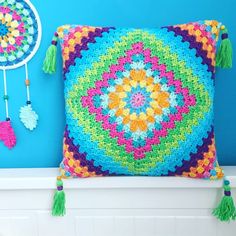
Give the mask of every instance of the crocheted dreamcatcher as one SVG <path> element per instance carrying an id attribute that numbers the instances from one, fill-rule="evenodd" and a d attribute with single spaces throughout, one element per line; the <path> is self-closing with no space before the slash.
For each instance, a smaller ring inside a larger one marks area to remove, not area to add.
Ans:
<path id="1" fill-rule="evenodd" d="M 6 74 L 7 70 L 15 69 L 22 66 L 25 66 L 25 80 L 27 99 L 26 104 L 20 108 L 20 118 L 22 122 L 27 129 L 32 130 L 36 127 L 38 118 L 36 112 L 32 109 L 30 97 L 30 81 L 28 75 L 28 68 L 27 64 L 38 50 L 41 38 L 41 24 L 40 19 L 36 10 L 30 1 L 26 0 L 0 0 L 0 68 L 3 72 L 4 90 L 3 98 L 5 102 L 6 116 L 6 121 L 0 122 L 0 140 L 9 148 L 15 147 L 16 141 L 14 131 L 11 124 L 8 106 L 8 101 L 9 97 L 7 91 L 7 79 Z"/>

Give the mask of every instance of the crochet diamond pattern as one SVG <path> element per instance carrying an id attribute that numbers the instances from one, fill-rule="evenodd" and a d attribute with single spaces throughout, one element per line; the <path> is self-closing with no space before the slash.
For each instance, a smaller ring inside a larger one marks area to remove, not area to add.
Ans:
<path id="1" fill-rule="evenodd" d="M 187 176 L 195 178 L 205 178 L 216 179 L 224 176 L 217 162 L 214 138 L 213 111 L 216 41 L 217 43 L 221 23 L 214 21 L 201 21 L 192 23 L 152 29 L 145 29 L 102 27 L 94 27 L 74 25 L 65 25 L 58 28 L 57 33 L 61 43 L 63 60 L 63 73 L 65 81 L 66 125 L 64 136 L 64 157 L 60 166 L 63 177 L 80 177 L 126 175 L 171 176 Z"/>

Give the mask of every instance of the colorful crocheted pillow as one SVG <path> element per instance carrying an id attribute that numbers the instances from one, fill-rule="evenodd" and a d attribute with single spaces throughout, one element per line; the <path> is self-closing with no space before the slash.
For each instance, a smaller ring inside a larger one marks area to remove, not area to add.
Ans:
<path id="1" fill-rule="evenodd" d="M 48 50 L 44 64 L 44 71 L 50 73 L 55 72 L 55 63 L 56 46 L 58 39 L 62 48 L 63 66 L 63 74 L 65 86 L 66 120 L 63 149 L 64 158 L 60 166 L 61 175 L 58 179 L 59 194 L 63 188 L 61 178 L 77 177 L 137 175 L 146 176 L 183 176 L 195 178 L 214 179 L 223 178 L 223 173 L 217 162 L 214 136 L 213 111 L 215 64 L 224 68 L 232 66 L 232 51 L 226 28 L 220 22 L 213 21 L 200 21 L 191 23 L 158 28 L 146 28 L 142 29 L 105 27 L 95 27 L 76 25 L 66 25 L 59 27 Z M 222 33 L 222 42 L 216 57 L 216 46 L 220 32 Z M 54 205 L 54 215 L 60 215 L 65 211 L 58 213 Z"/>

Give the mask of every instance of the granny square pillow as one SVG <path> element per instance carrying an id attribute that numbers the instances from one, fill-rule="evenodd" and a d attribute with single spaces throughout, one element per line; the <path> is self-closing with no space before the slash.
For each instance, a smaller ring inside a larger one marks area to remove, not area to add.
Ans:
<path id="1" fill-rule="evenodd" d="M 214 134 L 213 111 L 215 66 L 230 67 L 232 57 L 226 27 L 213 19 L 185 24 L 156 28 L 147 28 L 139 29 L 131 28 L 97 27 L 74 25 L 64 25 L 58 28 L 51 45 L 47 52 L 43 70 L 50 73 L 55 72 L 55 65 L 56 43 L 60 43 L 63 60 L 63 75 L 65 87 L 64 93 L 65 97 L 66 124 L 63 141 L 63 159 L 60 166 L 61 175 L 58 179 L 59 192 L 63 188 L 61 178 L 105 176 L 180 176 L 209 179 L 218 179 L 223 177 L 223 173 L 217 162 Z M 222 44 L 216 57 L 217 40 L 222 34 Z"/>

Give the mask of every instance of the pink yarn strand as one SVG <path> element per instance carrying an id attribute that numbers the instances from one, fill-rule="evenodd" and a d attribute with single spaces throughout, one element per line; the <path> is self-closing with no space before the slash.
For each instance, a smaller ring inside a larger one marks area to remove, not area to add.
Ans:
<path id="1" fill-rule="evenodd" d="M 1 140 L 4 144 L 6 146 L 10 149 L 14 147 L 16 144 L 16 137 L 10 121 L 2 121 L 4 122 L 0 122 L 0 142 Z"/>

